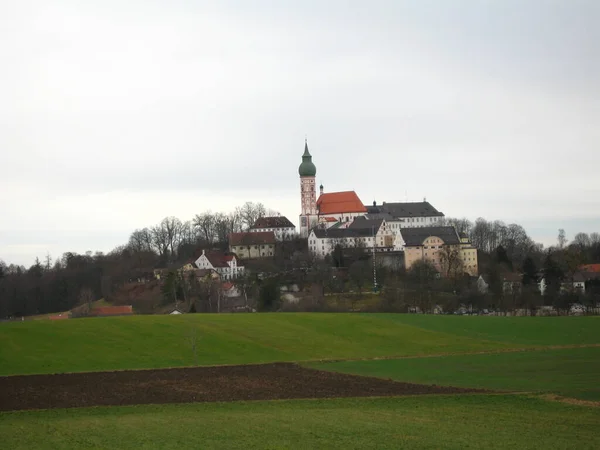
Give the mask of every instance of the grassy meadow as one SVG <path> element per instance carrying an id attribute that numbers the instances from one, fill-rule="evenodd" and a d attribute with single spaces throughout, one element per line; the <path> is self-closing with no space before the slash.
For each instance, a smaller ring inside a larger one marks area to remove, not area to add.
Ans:
<path id="1" fill-rule="evenodd" d="M 195 365 L 240 364 L 282 361 L 299 361 L 395 357 L 489 351 L 556 345 L 579 345 L 600 343 L 600 317 L 503 317 L 427 316 L 390 314 L 274 313 L 270 314 L 202 314 L 171 316 L 145 316 L 14 322 L 0 325 L 0 375 L 176 367 Z M 196 340 L 196 355 L 192 350 L 192 340 Z"/>
<path id="2" fill-rule="evenodd" d="M 0 413 L 0 434 L 5 448 L 248 448 L 457 448 L 600 448 L 600 317 L 482 317 L 387 314 L 353 314 L 277 313 L 216 315 L 144 316 L 8 323 L 0 325 L 0 375 L 47 373 L 205 365 L 297 361 L 314 368 L 420 383 L 485 388 L 498 392 L 489 394 L 210 403 L 64 409 Z M 559 401 L 549 393 L 573 399 Z M 192 352 L 192 340 L 197 342 L 197 355 Z"/>
<path id="3" fill-rule="evenodd" d="M 466 355 L 455 355 L 435 357 L 332 362 L 308 365 L 313 368 L 418 383 L 477 388 L 506 391 L 549 393 L 586 400 L 600 401 L 600 356 L 600 347 L 553 349 L 506 353 Z"/>
<path id="4" fill-rule="evenodd" d="M 12 449 L 105 448 L 179 449 L 184 448 L 215 449 L 276 449 L 297 448 L 390 449 L 407 448 L 482 449 L 490 448 L 501 449 L 600 448 L 600 415 L 597 409 L 548 401 L 522 396 L 465 395 L 382 398 L 217 403 L 96 408 L 8 413 L 0 415 L 0 433 L 3 437 L 3 447 Z"/>

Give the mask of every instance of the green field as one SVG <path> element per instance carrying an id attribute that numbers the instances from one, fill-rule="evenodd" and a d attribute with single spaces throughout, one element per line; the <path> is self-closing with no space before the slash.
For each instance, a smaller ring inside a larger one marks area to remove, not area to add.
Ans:
<path id="1" fill-rule="evenodd" d="M 600 346 L 590 348 L 577 348 L 477 355 L 458 355 L 438 357 L 358 361 L 349 361 L 315 364 L 309 366 L 319 369 L 386 378 L 409 382 L 509 391 L 532 392 L 549 392 L 565 396 L 589 400 L 600 400 Z"/>
<path id="2" fill-rule="evenodd" d="M 175 367 L 195 364 L 206 365 L 385 357 L 473 352 L 552 345 L 600 344 L 600 318 L 596 317 L 462 317 L 379 314 L 360 314 L 274 313 L 259 314 L 152 316 L 76 319 L 57 321 L 30 321 L 0 324 L 0 375 Z M 190 340 L 195 333 L 197 341 L 197 354 L 195 358 Z"/>
<path id="3" fill-rule="evenodd" d="M 3 437 L 3 447 L 12 449 L 99 448 L 164 448 L 235 449 L 328 448 L 361 449 L 431 448 L 464 449 L 499 448 L 503 449 L 600 448 L 600 415 L 597 409 L 570 405 L 521 396 L 478 396 L 411 397 L 394 398 L 250 402 L 123 407 L 12 413 L 0 415 L 0 433 Z"/>
<path id="4" fill-rule="evenodd" d="M 600 345 L 600 317 L 481 317 L 386 314 L 275 314 L 149 316 L 20 322 L 0 325 L 0 375 L 166 367 L 195 365 L 237 364 L 295 360 L 315 368 L 388 378 L 410 382 L 492 389 L 509 393 L 378 398 L 273 401 L 87 408 L 0 413 L 0 431 L 4 448 L 290 448 L 596 448 L 600 448 Z M 195 334 L 199 351 L 194 357 L 191 342 Z M 549 393 L 569 398 L 559 401 Z"/>

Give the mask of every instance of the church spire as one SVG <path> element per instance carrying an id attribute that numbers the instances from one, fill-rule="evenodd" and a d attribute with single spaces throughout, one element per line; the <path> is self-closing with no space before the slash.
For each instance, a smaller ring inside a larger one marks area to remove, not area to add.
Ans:
<path id="1" fill-rule="evenodd" d="M 304 153 L 302 156 L 302 162 L 299 167 L 299 174 L 302 178 L 307 176 L 314 177 L 316 174 L 316 167 L 312 161 L 312 157 L 308 149 L 307 140 L 305 137 L 305 146 Z"/>

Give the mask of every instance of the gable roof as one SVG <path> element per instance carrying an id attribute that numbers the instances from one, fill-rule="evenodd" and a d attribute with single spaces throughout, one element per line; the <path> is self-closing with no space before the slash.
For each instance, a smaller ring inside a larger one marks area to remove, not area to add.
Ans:
<path id="1" fill-rule="evenodd" d="M 444 213 L 440 212 L 429 203 L 430 202 L 403 202 L 387 203 L 385 202 L 381 205 L 377 205 L 369 206 L 366 208 L 370 214 L 387 213 L 396 218 L 419 217 L 427 217 L 436 216 L 443 217 Z"/>
<path id="2" fill-rule="evenodd" d="M 324 193 L 320 195 L 317 201 L 317 208 L 320 215 L 327 214 L 361 213 L 366 213 L 367 210 L 362 202 L 354 191 L 344 191 L 340 192 Z"/>
<path id="3" fill-rule="evenodd" d="M 275 235 L 273 231 L 266 232 L 251 232 L 231 233 L 229 236 L 229 243 L 231 246 L 252 245 L 256 245 L 273 244 L 276 242 Z"/>
<path id="4" fill-rule="evenodd" d="M 359 230 L 366 229 L 371 231 L 374 229 L 376 234 L 384 222 L 384 219 L 370 219 L 363 217 L 365 216 L 360 216 L 355 218 L 352 222 L 347 228 L 354 230 Z"/>
<path id="5" fill-rule="evenodd" d="M 256 220 L 252 227 L 249 229 L 266 228 L 295 228 L 294 224 L 284 216 L 275 216 L 273 217 L 262 217 Z"/>
<path id="6" fill-rule="evenodd" d="M 406 246 L 420 246 L 429 237 L 433 236 L 438 237 L 443 240 L 444 244 L 454 245 L 461 243 L 455 228 L 450 226 L 443 226 L 441 227 L 429 227 L 407 228 L 401 228 L 400 233 Z"/>
<path id="7" fill-rule="evenodd" d="M 578 268 L 580 271 L 585 272 L 589 272 L 600 273 L 600 264 L 586 264 L 588 265 L 583 265 Z"/>
<path id="8" fill-rule="evenodd" d="M 228 255 L 226 255 L 222 252 L 213 251 L 209 252 L 205 252 L 202 254 L 206 257 L 213 267 L 219 267 L 223 268 L 229 267 L 227 260 Z"/>

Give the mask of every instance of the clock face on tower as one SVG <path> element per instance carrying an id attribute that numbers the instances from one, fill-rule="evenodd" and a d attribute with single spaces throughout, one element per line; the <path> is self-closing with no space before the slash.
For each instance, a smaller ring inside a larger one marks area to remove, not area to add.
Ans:
<path id="1" fill-rule="evenodd" d="M 306 227 L 307 225 L 307 217 L 303 216 L 305 217 L 301 217 L 301 225 L 302 227 Z"/>

